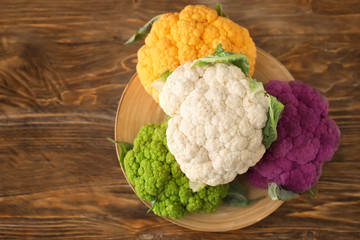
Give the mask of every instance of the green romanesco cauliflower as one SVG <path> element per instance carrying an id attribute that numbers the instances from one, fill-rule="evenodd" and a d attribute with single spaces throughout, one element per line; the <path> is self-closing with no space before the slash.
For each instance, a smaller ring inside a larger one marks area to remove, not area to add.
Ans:
<path id="1" fill-rule="evenodd" d="M 143 126 L 139 132 L 134 142 L 134 148 L 127 153 L 124 160 L 125 171 L 130 182 L 135 188 L 136 193 L 142 199 L 153 203 L 153 212 L 160 216 L 176 219 L 183 217 L 189 212 L 205 212 L 210 213 L 216 211 L 227 193 L 229 186 L 228 184 L 215 186 L 206 186 L 194 193 L 189 187 L 189 180 L 181 170 L 173 155 L 169 151 L 167 147 L 166 130 L 168 125 L 167 121 L 157 125 L 151 124 Z"/>

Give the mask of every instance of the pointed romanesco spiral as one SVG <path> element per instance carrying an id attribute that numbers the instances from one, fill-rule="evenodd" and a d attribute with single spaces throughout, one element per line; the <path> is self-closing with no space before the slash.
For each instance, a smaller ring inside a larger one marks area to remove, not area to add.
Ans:
<path id="1" fill-rule="evenodd" d="M 152 95 L 153 99 L 158 102 L 159 91 L 151 85 L 160 75 L 166 71 L 172 71 L 180 65 L 199 58 L 211 55 L 218 44 L 222 44 L 223 48 L 227 51 L 238 53 L 242 53 L 248 56 L 250 68 L 250 74 L 253 75 L 256 55 L 256 47 L 246 28 L 240 26 L 227 18 L 219 16 L 215 10 L 202 5 L 187 5 L 181 12 L 169 13 L 164 14 L 154 23 L 150 32 L 145 40 L 145 44 L 138 50 L 138 63 L 136 68 L 142 84 L 147 92 Z"/>

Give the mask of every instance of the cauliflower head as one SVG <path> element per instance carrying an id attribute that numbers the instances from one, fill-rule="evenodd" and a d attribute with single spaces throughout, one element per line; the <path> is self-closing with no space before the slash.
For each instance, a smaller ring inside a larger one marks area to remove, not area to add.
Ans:
<path id="1" fill-rule="evenodd" d="M 274 182 L 280 185 L 286 189 L 297 193 L 301 193 L 311 188 L 317 183 L 322 171 L 322 165 L 331 158 L 338 147 L 340 136 L 340 132 L 338 127 L 335 122 L 328 117 L 328 103 L 324 97 L 317 91 L 300 81 L 283 82 L 274 80 L 264 85 L 265 89 L 285 105 L 285 107 L 277 126 L 278 138 L 271 146 L 260 161 L 252 168 L 248 172 L 249 181 L 254 185 L 263 188 L 267 188 L 269 182 Z"/>
<path id="2" fill-rule="evenodd" d="M 163 14 L 153 25 L 150 32 L 145 40 L 145 44 L 138 51 L 138 62 L 136 68 L 142 84 L 147 92 L 151 94 L 155 101 L 158 102 L 159 91 L 151 85 L 160 75 L 166 71 L 172 71 L 180 65 L 193 60 L 212 54 L 216 46 L 220 43 L 226 51 L 230 51 L 236 53 L 242 53 L 248 56 L 250 67 L 250 74 L 254 73 L 254 69 L 256 54 L 256 47 L 246 28 L 240 26 L 229 19 L 218 15 L 216 11 L 203 5 L 188 5 L 181 12 Z"/>
<path id="3" fill-rule="evenodd" d="M 150 124 L 142 127 L 134 141 L 134 145 L 133 149 L 127 152 L 124 161 L 124 167 L 127 177 L 132 185 L 133 185 L 138 196 L 142 199 L 153 203 L 152 211 L 159 216 L 169 217 L 176 219 L 183 217 L 189 212 L 215 212 L 228 192 L 229 184 L 214 187 L 206 186 L 197 192 L 193 192 L 189 187 L 189 179 L 184 175 L 174 157 L 168 150 L 166 137 L 167 121 L 158 125 Z"/>
<path id="4" fill-rule="evenodd" d="M 257 94 L 253 95 L 250 91 L 250 81 L 243 73 L 240 68 L 228 63 L 218 63 L 205 66 L 193 66 L 193 62 L 188 62 L 179 67 L 168 77 L 159 97 L 161 108 L 171 117 L 168 122 L 167 137 L 168 148 L 175 157 L 185 175 L 192 181 L 214 186 L 227 183 L 233 180 L 237 174 L 241 174 L 260 160 L 266 150 L 262 142 L 263 138 L 262 130 L 267 120 L 267 113 L 269 105 L 268 97 L 263 94 Z"/>

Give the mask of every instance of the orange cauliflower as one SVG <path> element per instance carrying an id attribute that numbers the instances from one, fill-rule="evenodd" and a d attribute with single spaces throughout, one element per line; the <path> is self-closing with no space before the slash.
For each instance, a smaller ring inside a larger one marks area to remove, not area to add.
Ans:
<path id="1" fill-rule="evenodd" d="M 169 13 L 164 14 L 154 23 L 150 32 L 145 40 L 145 44 L 138 50 L 138 63 L 136 68 L 142 84 L 147 92 L 158 102 L 159 91 L 151 85 L 160 75 L 166 71 L 172 71 L 180 65 L 199 58 L 211 55 L 218 44 L 221 44 L 226 51 L 230 51 L 236 53 L 242 53 L 247 55 L 249 59 L 250 69 L 250 74 L 254 73 L 254 69 L 256 54 L 256 47 L 246 28 L 240 26 L 229 19 L 218 15 L 217 11 L 209 8 L 203 5 L 187 5 L 181 12 Z"/>

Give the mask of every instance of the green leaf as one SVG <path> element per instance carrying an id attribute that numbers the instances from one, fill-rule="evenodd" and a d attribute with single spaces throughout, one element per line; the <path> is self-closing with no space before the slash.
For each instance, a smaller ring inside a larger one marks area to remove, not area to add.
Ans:
<path id="1" fill-rule="evenodd" d="M 161 74 L 159 78 L 162 79 L 164 79 L 166 81 L 169 76 L 170 76 L 172 72 L 170 71 L 165 71 L 165 72 Z"/>
<path id="2" fill-rule="evenodd" d="M 273 96 L 267 94 L 263 86 L 263 83 L 255 80 L 250 77 L 250 93 L 251 93 L 253 97 L 255 94 L 262 93 L 266 93 L 269 99 L 269 103 L 268 118 L 265 127 L 262 129 L 263 133 L 263 143 L 266 149 L 268 149 L 271 145 L 277 138 L 277 124 L 282 112 L 284 108 L 284 105 Z"/>
<path id="3" fill-rule="evenodd" d="M 299 196 L 299 194 L 285 189 L 283 188 L 279 185 L 273 182 L 268 184 L 268 193 L 272 200 L 277 200 L 286 201 L 291 199 L 297 196 Z"/>
<path id="4" fill-rule="evenodd" d="M 149 212 L 153 211 L 154 208 L 157 201 L 157 195 L 154 200 L 151 201 L 151 205 L 152 204 L 151 208 L 148 209 L 147 213 L 151 213 Z"/>
<path id="5" fill-rule="evenodd" d="M 150 31 L 154 22 L 159 19 L 162 15 L 158 15 L 154 17 L 143 26 L 137 29 L 136 30 L 135 34 L 125 42 L 125 44 L 129 44 L 134 42 L 137 41 L 145 39 L 148 34 Z"/>
<path id="6" fill-rule="evenodd" d="M 112 142 L 118 145 L 120 150 L 119 160 L 121 167 L 125 168 L 124 167 L 124 160 L 126 153 L 132 149 L 133 147 L 134 146 L 130 143 L 118 141 L 116 141 L 108 137 L 107 139 Z"/>
<path id="7" fill-rule="evenodd" d="M 173 72 L 169 71 L 166 71 L 160 75 L 159 79 L 156 80 L 150 85 L 156 88 L 159 92 L 161 92 L 163 87 L 164 87 L 165 83 L 167 79 L 171 74 Z"/>
<path id="8" fill-rule="evenodd" d="M 250 92 L 253 96 L 259 93 L 264 93 L 266 92 L 263 86 L 263 83 L 262 82 L 258 82 L 258 81 L 250 77 Z"/>
<path id="9" fill-rule="evenodd" d="M 230 186 L 227 194 L 225 198 L 224 197 L 224 202 L 228 205 L 232 206 L 245 207 L 246 207 L 264 198 L 265 198 L 265 196 L 255 199 L 251 199 L 249 200 L 245 191 L 240 184 L 235 181 L 234 181 L 230 183 Z"/>
<path id="10" fill-rule="evenodd" d="M 194 63 L 192 67 L 199 66 L 204 66 L 212 64 L 219 62 L 223 62 L 232 64 L 240 68 L 247 78 L 249 75 L 249 61 L 247 56 L 241 53 L 237 54 L 231 52 L 227 52 L 223 49 L 221 44 L 218 44 L 214 52 L 214 54 L 207 57 L 204 57 L 199 59 Z"/>
<path id="11" fill-rule="evenodd" d="M 216 10 L 218 14 L 218 16 L 220 16 L 228 18 L 228 14 L 227 16 L 223 11 L 223 8 L 221 4 L 220 3 L 216 3 L 215 11 Z"/>
<path id="12" fill-rule="evenodd" d="M 307 193 L 311 198 L 315 198 L 317 196 L 318 192 L 318 186 L 317 184 L 313 186 L 313 187 L 306 191 L 304 192 Z"/>
<path id="13" fill-rule="evenodd" d="M 218 44 L 215 49 L 214 52 L 215 53 L 211 56 L 223 57 L 230 56 L 228 55 L 232 55 L 235 53 L 229 52 L 227 52 L 223 49 L 221 44 Z"/>
<path id="14" fill-rule="evenodd" d="M 263 133 L 263 143 L 266 149 L 268 149 L 271 145 L 277 138 L 277 124 L 282 112 L 284 109 L 284 105 L 273 96 L 269 95 L 268 94 L 269 99 L 269 103 L 268 118 L 265 126 L 262 131 Z"/>

